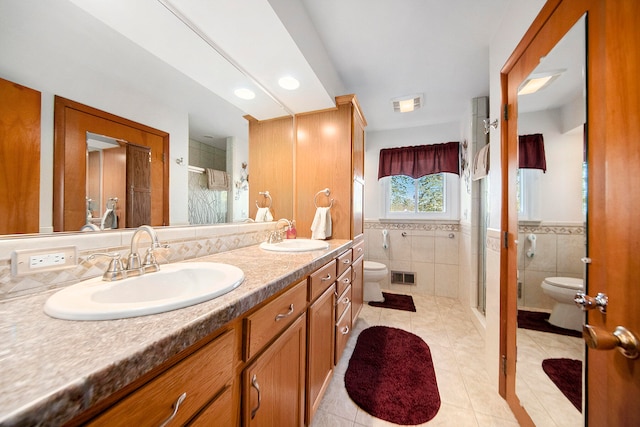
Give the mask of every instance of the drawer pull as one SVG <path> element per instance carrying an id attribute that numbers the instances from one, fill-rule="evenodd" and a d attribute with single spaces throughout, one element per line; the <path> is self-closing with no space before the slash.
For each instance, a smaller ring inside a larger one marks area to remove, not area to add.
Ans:
<path id="1" fill-rule="evenodd" d="M 350 301 L 349 297 L 345 297 L 342 301 L 342 303 L 346 305 L 346 303 L 347 305 Z"/>
<path id="2" fill-rule="evenodd" d="M 332 277 L 331 274 L 327 274 L 327 276 L 323 278 L 321 278 L 321 281 L 326 281 L 331 280 Z"/>
<path id="3" fill-rule="evenodd" d="M 251 385 L 257 390 L 258 396 L 258 401 L 257 405 L 251 412 L 251 419 L 254 419 L 255 416 L 260 407 L 261 403 L 261 393 L 259 385 L 257 380 L 257 376 L 254 374 L 251 381 Z"/>
<path id="4" fill-rule="evenodd" d="M 351 260 L 350 259 L 347 259 L 343 260 L 343 263 L 346 264 L 350 264 L 351 262 Z"/>
<path id="5" fill-rule="evenodd" d="M 339 331 L 344 335 L 347 335 L 350 331 L 350 329 L 348 325 L 346 326 Z"/>
<path id="6" fill-rule="evenodd" d="M 360 254 L 363 250 L 363 248 L 361 247 L 360 248 L 359 246 L 358 251 Z"/>
<path id="7" fill-rule="evenodd" d="M 160 427 L 164 427 L 168 425 L 175 417 L 177 414 L 179 407 L 186 398 L 187 393 L 185 392 L 181 394 L 173 405 L 173 412 L 165 421 L 160 424 Z"/>
<path id="8" fill-rule="evenodd" d="M 289 305 L 289 310 L 287 313 L 283 314 L 279 314 L 275 317 L 275 321 L 278 321 L 291 315 L 294 311 L 294 305 L 293 303 Z"/>
<path id="9" fill-rule="evenodd" d="M 349 284 L 351 280 L 348 278 L 344 278 L 343 281 L 344 283 Z"/>

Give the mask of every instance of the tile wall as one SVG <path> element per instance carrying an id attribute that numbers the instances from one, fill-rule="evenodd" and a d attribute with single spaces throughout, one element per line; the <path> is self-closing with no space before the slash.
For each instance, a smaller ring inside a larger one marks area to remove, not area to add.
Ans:
<path id="1" fill-rule="evenodd" d="M 580 259 L 586 256 L 586 240 L 584 224 L 557 224 L 549 222 L 531 224 L 520 222 L 519 227 L 518 244 L 518 264 L 519 280 L 521 284 L 521 293 L 518 302 L 518 307 L 548 310 L 553 309 L 554 301 L 542 292 L 541 284 L 545 277 L 557 277 L 555 276 L 584 278 L 585 265 Z M 536 250 L 534 256 L 530 257 L 526 254 L 530 247 L 530 242 L 526 237 L 533 233 L 536 237 Z"/>
<path id="2" fill-rule="evenodd" d="M 459 242 L 461 235 L 459 221 L 384 221 L 366 220 L 365 225 L 365 259 L 385 264 L 390 270 L 416 273 L 416 284 L 410 287 L 411 293 L 417 293 L 454 298 L 459 298 Z M 383 289 L 401 291 L 409 285 L 392 285 L 389 276 L 381 285 Z M 383 229 L 388 230 L 388 248 L 383 248 Z"/>

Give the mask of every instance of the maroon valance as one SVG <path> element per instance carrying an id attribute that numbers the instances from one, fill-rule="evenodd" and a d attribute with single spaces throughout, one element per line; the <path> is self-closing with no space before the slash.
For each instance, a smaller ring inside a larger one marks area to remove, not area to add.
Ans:
<path id="1" fill-rule="evenodd" d="M 399 175 L 405 175 L 416 179 L 426 175 L 444 172 L 454 173 L 459 175 L 459 142 L 447 142 L 449 143 L 382 149 L 381 148 L 380 153 L 378 179 L 386 176 Z"/>
<path id="2" fill-rule="evenodd" d="M 529 135 L 519 135 L 519 168 L 540 169 L 546 172 L 546 163 L 543 134 L 533 134 Z"/>

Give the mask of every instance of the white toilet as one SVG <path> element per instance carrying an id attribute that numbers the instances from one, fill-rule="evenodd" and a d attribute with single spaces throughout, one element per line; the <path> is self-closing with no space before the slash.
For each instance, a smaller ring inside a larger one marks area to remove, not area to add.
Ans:
<path id="1" fill-rule="evenodd" d="M 549 277 L 544 279 L 541 285 L 544 293 L 556 302 L 549 319 L 549 323 L 562 328 L 581 331 L 584 320 L 584 313 L 574 302 L 574 298 L 576 293 L 584 290 L 584 284 L 582 279 L 565 277 Z"/>
<path id="2" fill-rule="evenodd" d="M 363 298 L 365 302 L 373 301 L 374 302 L 380 302 L 384 301 L 380 285 L 380 281 L 387 277 L 388 273 L 386 265 L 377 262 L 369 261 L 364 261 L 364 285 Z"/>

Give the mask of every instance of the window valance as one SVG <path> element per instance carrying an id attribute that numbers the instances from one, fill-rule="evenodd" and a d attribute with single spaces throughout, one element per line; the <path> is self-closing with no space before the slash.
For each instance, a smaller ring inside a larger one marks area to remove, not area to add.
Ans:
<path id="1" fill-rule="evenodd" d="M 546 172 L 546 163 L 543 134 L 533 134 L 529 135 L 519 135 L 519 168 L 540 169 Z"/>
<path id="2" fill-rule="evenodd" d="M 378 179 L 388 176 L 397 175 L 405 175 L 416 179 L 426 175 L 444 172 L 454 173 L 459 175 L 459 142 L 448 142 L 448 143 L 381 149 L 380 153 Z"/>

